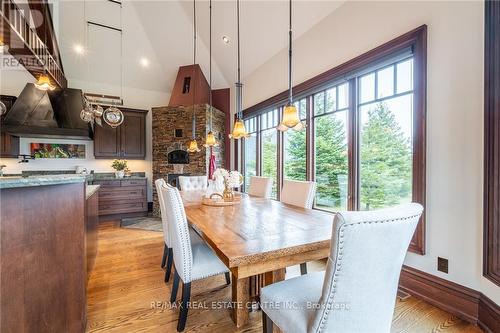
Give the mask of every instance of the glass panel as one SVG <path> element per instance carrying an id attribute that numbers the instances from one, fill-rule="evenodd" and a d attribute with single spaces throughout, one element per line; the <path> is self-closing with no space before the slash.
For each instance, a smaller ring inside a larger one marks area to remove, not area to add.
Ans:
<path id="1" fill-rule="evenodd" d="M 375 99 L 375 75 L 374 73 L 363 76 L 359 79 L 360 87 L 360 91 L 359 95 L 360 99 L 360 102 L 363 103 L 371 101 Z"/>
<path id="2" fill-rule="evenodd" d="M 284 178 L 296 180 L 306 180 L 306 133 L 307 129 L 299 131 L 290 130 L 284 133 L 283 139 L 284 149 Z"/>
<path id="3" fill-rule="evenodd" d="M 307 102 L 306 98 L 304 98 L 300 100 L 300 109 L 299 113 L 300 117 L 301 120 L 305 120 L 307 116 Z"/>
<path id="4" fill-rule="evenodd" d="M 257 137 L 255 134 L 250 137 L 244 140 L 244 157 L 245 169 L 244 167 L 245 172 L 244 176 L 245 186 L 244 191 L 247 192 L 250 181 L 250 177 L 256 175 L 256 165 L 257 143 Z"/>
<path id="5" fill-rule="evenodd" d="M 315 207 L 334 211 L 347 210 L 348 178 L 348 159 L 347 136 L 347 110 L 319 117 L 315 119 L 315 174 L 317 185 L 317 190 Z"/>
<path id="6" fill-rule="evenodd" d="M 267 113 L 263 113 L 265 114 L 262 114 L 261 119 L 261 128 L 266 129 L 268 128 L 267 123 Z"/>
<path id="7" fill-rule="evenodd" d="M 268 130 L 262 131 L 262 176 L 270 177 L 274 180 L 272 193 L 272 197 L 275 198 L 277 197 L 277 130 L 273 128 Z"/>
<path id="8" fill-rule="evenodd" d="M 377 78 L 378 89 L 377 94 L 378 94 L 377 98 L 382 98 L 392 96 L 394 93 L 394 66 L 392 66 L 381 70 L 377 72 L 378 77 Z"/>
<path id="9" fill-rule="evenodd" d="M 410 202 L 412 197 L 412 123 L 413 93 L 404 96 L 366 105 L 360 108 L 361 125 L 360 142 L 360 209 L 369 210 L 392 206 L 402 203 Z"/>
<path id="10" fill-rule="evenodd" d="M 338 87 L 338 109 L 343 109 L 348 107 L 349 103 L 349 89 L 348 83 L 346 83 L 339 86 Z"/>
<path id="11" fill-rule="evenodd" d="M 314 114 L 317 115 L 323 114 L 325 112 L 324 103 L 324 99 L 325 97 L 324 92 L 321 92 L 314 95 Z"/>
<path id="12" fill-rule="evenodd" d="M 334 87 L 332 88 L 327 90 L 326 93 L 326 100 L 325 111 L 328 112 L 332 112 L 336 110 L 336 87 Z"/>
<path id="13" fill-rule="evenodd" d="M 413 59 L 409 59 L 409 60 L 402 62 L 397 65 L 397 93 L 400 93 L 412 90 L 413 88 Z"/>

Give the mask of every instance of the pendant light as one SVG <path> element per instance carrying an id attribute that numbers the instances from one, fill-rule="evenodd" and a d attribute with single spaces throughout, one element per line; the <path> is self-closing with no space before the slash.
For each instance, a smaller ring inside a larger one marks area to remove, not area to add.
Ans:
<path id="1" fill-rule="evenodd" d="M 237 65 L 238 63 L 237 73 L 238 79 L 236 85 L 236 116 L 237 118 L 234 124 L 233 129 L 233 133 L 229 134 L 229 138 L 236 139 L 247 138 L 251 135 L 247 133 L 243 119 L 242 108 L 242 84 L 240 78 L 240 0 L 237 0 L 237 40 L 238 38 L 237 47 L 238 58 Z"/>
<path id="2" fill-rule="evenodd" d="M 56 86 L 52 84 L 51 80 L 48 74 L 47 75 L 46 61 L 47 57 L 44 57 L 43 66 L 43 73 L 38 77 L 37 82 L 34 83 L 35 87 L 40 90 L 45 91 L 52 91 L 56 89 Z M 47 39 L 47 30 L 45 27 L 44 32 L 44 36 L 43 45 L 44 49 L 48 54 Z"/>
<path id="3" fill-rule="evenodd" d="M 292 0 L 289 0 L 289 71 L 288 84 L 289 92 L 288 101 L 287 105 L 283 108 L 283 117 L 281 123 L 276 127 L 280 131 L 286 131 L 291 128 L 295 130 L 300 130 L 305 127 L 302 123 L 299 116 L 297 109 L 293 103 L 292 86 Z"/>
<path id="4" fill-rule="evenodd" d="M 219 145 L 216 140 L 215 136 L 213 133 L 213 117 L 212 94 L 212 0 L 210 0 L 209 3 L 209 95 L 210 113 L 209 128 L 209 132 L 207 133 L 206 140 L 204 146 L 207 147 L 213 147 Z"/>
<path id="5" fill-rule="evenodd" d="M 193 102 L 192 109 L 193 107 L 192 130 L 192 140 L 189 142 L 187 150 L 190 153 L 200 152 L 196 139 L 196 122 L 195 99 L 195 93 L 196 89 L 193 85 Z M 196 42 L 197 38 L 196 23 L 196 0 L 193 0 L 193 29 L 194 33 L 193 54 L 193 69 L 196 64 Z"/>

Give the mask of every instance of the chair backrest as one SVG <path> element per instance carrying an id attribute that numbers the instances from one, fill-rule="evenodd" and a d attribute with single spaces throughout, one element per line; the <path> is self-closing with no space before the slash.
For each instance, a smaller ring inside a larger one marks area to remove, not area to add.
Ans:
<path id="1" fill-rule="evenodd" d="M 180 176 L 178 179 L 181 191 L 202 190 L 206 190 L 208 185 L 207 178 L 207 176 Z"/>
<path id="2" fill-rule="evenodd" d="M 307 208 L 312 208 L 313 203 L 316 191 L 316 183 L 311 181 L 284 180 L 282 189 L 281 194 L 281 202 L 300 207 Z"/>
<path id="3" fill-rule="evenodd" d="M 248 194 L 252 196 L 265 198 L 269 198 L 271 195 L 273 183 L 273 179 L 268 177 L 263 177 L 253 176 L 251 177 L 250 178 L 250 182 L 248 190 Z"/>
<path id="4" fill-rule="evenodd" d="M 162 178 L 158 178 L 160 179 L 155 180 L 155 185 L 159 203 L 162 222 L 163 235 L 165 244 L 169 247 L 170 247 L 170 240 L 168 232 L 167 218 L 163 195 L 162 187 L 166 187 L 166 181 Z"/>
<path id="5" fill-rule="evenodd" d="M 177 272 L 184 283 L 191 283 L 192 263 L 193 260 L 189 229 L 184 208 L 180 194 L 177 188 L 176 188 L 168 184 L 162 188 L 167 218 L 168 230 L 170 237 L 171 245 L 170 245 L 173 250 L 174 265 Z"/>
<path id="6" fill-rule="evenodd" d="M 397 292 L 400 273 L 405 256 L 423 209 L 420 204 L 412 203 L 389 209 L 374 211 L 341 212 L 335 215 L 333 226 L 331 252 L 328 260 L 322 292 L 316 312 L 308 324 L 308 332 L 390 332 Z"/>

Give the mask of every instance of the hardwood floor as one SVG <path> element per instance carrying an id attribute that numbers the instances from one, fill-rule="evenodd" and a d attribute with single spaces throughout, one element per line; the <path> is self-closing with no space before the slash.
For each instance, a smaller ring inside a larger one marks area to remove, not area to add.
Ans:
<path id="1" fill-rule="evenodd" d="M 167 284 L 163 283 L 164 271 L 159 268 L 163 249 L 162 233 L 130 229 L 120 229 L 118 222 L 106 222 L 99 226 L 98 252 L 94 268 L 89 281 L 88 290 L 87 332 L 176 332 L 178 309 L 166 309 L 169 303 L 171 281 Z M 257 311 L 250 313 L 250 325 L 241 329 L 236 329 L 230 317 L 230 309 L 207 309 L 202 306 L 211 306 L 213 302 L 231 302 L 231 287 L 225 285 L 224 275 L 192 283 L 192 297 L 193 307 L 190 309 L 185 332 L 261 332 L 261 313 Z M 392 332 L 482 332 L 479 328 L 463 321 L 423 301 L 410 297 L 403 301 L 397 300 Z M 299 269 L 294 267 L 286 272 L 291 275 L 299 274 Z M 318 269 L 318 265 L 311 265 L 310 270 Z"/>

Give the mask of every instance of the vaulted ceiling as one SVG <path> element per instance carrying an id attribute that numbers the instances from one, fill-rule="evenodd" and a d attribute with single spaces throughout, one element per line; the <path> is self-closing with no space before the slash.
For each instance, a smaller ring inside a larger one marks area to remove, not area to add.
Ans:
<path id="1" fill-rule="evenodd" d="M 127 87 L 170 93 L 179 67 L 193 62 L 193 2 L 177 0 L 153 1 L 124 1 L 120 9 L 120 4 L 109 0 L 79 1 L 54 0 L 53 14 L 59 40 L 65 73 L 70 82 L 87 82 L 86 89 L 94 92 L 120 94 L 117 87 L 122 84 Z M 241 35 L 242 79 L 288 45 L 288 1 L 275 1 L 241 0 Z M 213 19 L 212 45 L 213 52 L 213 88 L 229 87 L 236 82 L 236 1 L 214 1 L 212 7 Z M 294 1 L 294 38 L 297 38 L 341 5 L 343 1 Z M 209 2 L 198 0 L 197 5 L 198 45 L 197 59 L 208 79 L 209 57 Z M 84 53 L 78 55 L 75 51 L 76 44 L 84 47 Z M 143 57 L 149 61 L 149 67 L 142 67 L 140 62 Z M 222 42 L 222 36 L 229 36 L 230 44 Z M 99 25 L 120 29 L 124 32 L 105 28 Z M 86 24 L 87 20 L 98 24 Z"/>

